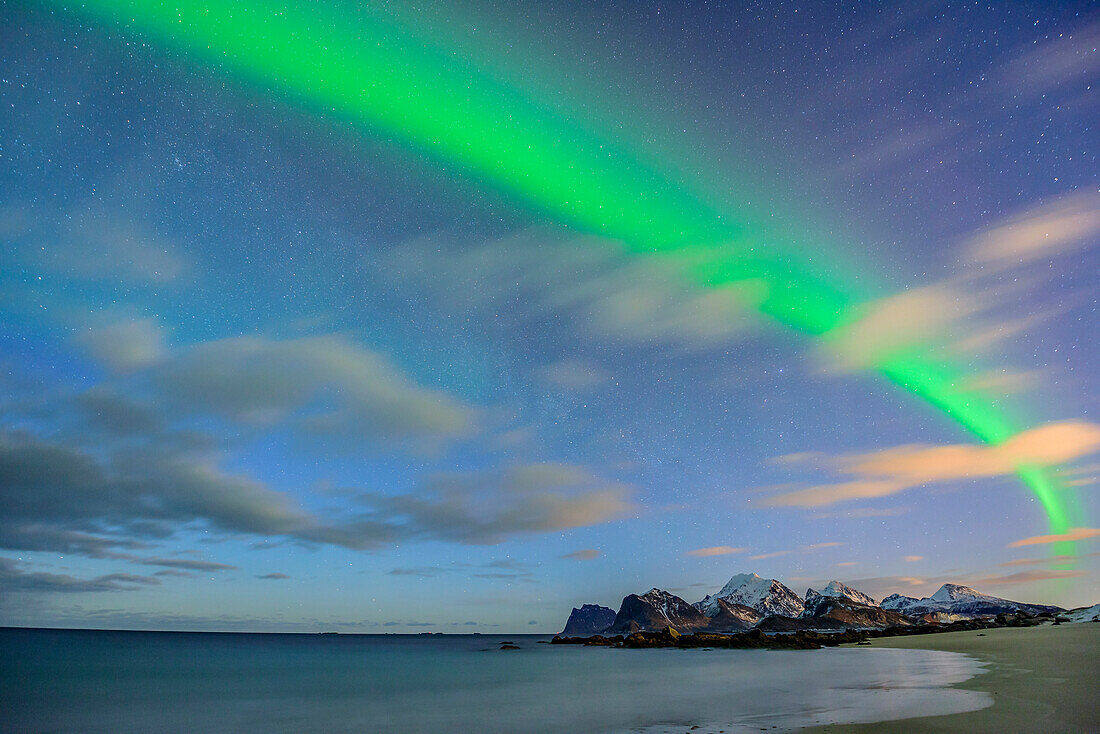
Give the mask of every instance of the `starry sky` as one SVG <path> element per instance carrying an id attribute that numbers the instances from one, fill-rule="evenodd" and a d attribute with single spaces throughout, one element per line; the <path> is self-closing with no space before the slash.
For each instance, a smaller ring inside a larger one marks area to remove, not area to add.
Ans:
<path id="1" fill-rule="evenodd" d="M 1097 272 L 1100 268 L 1100 14 L 1091 3 L 599 3 L 258 3 L 214 24 L 173 4 L 177 17 L 101 0 L 86 4 L 5 2 L 0 14 L 0 625 L 355 632 L 556 632 L 581 602 L 609 605 L 657 585 L 694 602 L 740 571 L 778 578 L 799 592 L 837 578 L 872 595 L 927 595 L 948 580 L 1011 599 L 1075 606 L 1100 602 Z"/>

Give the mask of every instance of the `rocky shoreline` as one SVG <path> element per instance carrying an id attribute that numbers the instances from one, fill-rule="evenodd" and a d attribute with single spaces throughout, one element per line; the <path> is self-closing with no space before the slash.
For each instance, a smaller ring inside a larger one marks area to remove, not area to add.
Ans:
<path id="1" fill-rule="evenodd" d="M 767 634 L 759 628 L 732 634 L 698 632 L 684 635 L 669 625 L 658 631 L 638 631 L 627 635 L 570 637 L 559 635 L 551 639 L 551 644 L 625 648 L 673 648 L 778 649 L 818 649 L 846 644 L 867 642 L 869 639 L 991 629 L 1007 627 L 1030 627 L 1057 620 L 1052 614 L 1029 615 L 1025 611 L 1012 614 L 1000 614 L 993 618 L 964 620 L 941 624 L 931 623 L 923 625 L 893 626 L 880 629 L 849 629 L 839 632 L 821 632 L 802 630 L 790 633 Z"/>

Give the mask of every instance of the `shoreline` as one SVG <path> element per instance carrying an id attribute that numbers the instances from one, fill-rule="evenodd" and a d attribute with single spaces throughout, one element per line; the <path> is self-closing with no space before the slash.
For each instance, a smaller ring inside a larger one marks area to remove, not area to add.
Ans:
<path id="1" fill-rule="evenodd" d="M 987 671 L 949 688 L 985 692 L 993 698 L 993 705 L 967 713 L 879 721 L 866 724 L 835 724 L 816 726 L 799 730 L 808 734 L 869 734 L 886 730 L 917 734 L 951 732 L 991 732 L 1027 731 L 1038 734 L 1095 731 L 1100 724 L 1100 675 L 1096 672 L 1100 659 L 1100 623 L 1082 623 L 1029 627 L 1005 627 L 927 635 L 877 638 L 870 640 L 872 648 L 915 649 L 963 653 L 987 665 Z"/>

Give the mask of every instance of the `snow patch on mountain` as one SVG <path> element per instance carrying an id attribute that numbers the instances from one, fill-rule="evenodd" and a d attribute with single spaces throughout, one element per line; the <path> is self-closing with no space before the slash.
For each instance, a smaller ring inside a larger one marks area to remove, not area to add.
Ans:
<path id="1" fill-rule="evenodd" d="M 970 587 L 964 585 L 948 584 L 943 584 L 929 599 L 939 602 L 948 602 L 971 601 L 981 600 L 986 601 L 1001 601 L 996 597 L 981 593 Z"/>
<path id="2" fill-rule="evenodd" d="M 884 599 L 880 606 L 884 609 L 897 611 L 910 616 L 938 615 L 944 619 L 962 619 L 1022 611 L 1032 614 L 1047 612 L 1061 612 L 1061 608 L 1055 606 L 1021 603 L 984 594 L 966 586 L 954 584 L 945 584 L 930 597 L 920 599 L 897 594 L 893 594 Z"/>
<path id="3" fill-rule="evenodd" d="M 872 597 L 844 584 L 836 580 L 832 580 L 820 594 L 821 596 L 839 598 L 846 598 L 858 603 L 870 606 L 878 606 Z"/>
<path id="4" fill-rule="evenodd" d="M 789 617 L 796 617 L 804 610 L 803 601 L 790 589 L 775 579 L 765 579 L 754 573 L 734 575 L 717 594 L 707 595 L 693 606 L 709 617 L 714 617 L 719 611 L 718 599 L 749 607 L 764 615 L 781 615 Z"/>
<path id="5" fill-rule="evenodd" d="M 1086 622 L 1096 622 L 1100 621 L 1100 604 L 1089 607 L 1079 608 L 1071 610 L 1060 616 L 1071 622 L 1077 623 Z"/>

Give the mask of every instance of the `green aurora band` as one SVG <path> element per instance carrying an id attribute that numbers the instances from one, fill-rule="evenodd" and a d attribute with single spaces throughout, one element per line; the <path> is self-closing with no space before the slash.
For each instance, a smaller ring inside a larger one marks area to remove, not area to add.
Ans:
<path id="1" fill-rule="evenodd" d="M 772 225 L 746 211 L 728 214 L 638 159 L 609 136 L 597 135 L 520 90 L 495 81 L 452 53 L 437 49 L 405 28 L 358 11 L 252 0 L 244 2 L 125 0 L 87 0 L 79 11 L 121 32 L 147 34 L 233 77 L 291 97 L 298 104 L 396 138 L 414 153 L 463 170 L 534 210 L 578 229 L 622 242 L 629 251 L 654 257 L 671 253 L 694 265 L 685 274 L 703 287 L 734 288 L 760 294 L 754 303 L 761 313 L 794 330 L 826 340 L 857 319 L 859 304 L 867 300 L 851 279 L 825 272 L 806 254 L 815 251 L 779 235 Z M 968 376 L 963 370 L 919 349 L 881 359 L 875 368 L 889 380 L 940 409 L 982 441 L 997 445 L 1018 432 L 1020 424 L 990 399 L 959 388 Z M 1021 466 L 1017 473 L 1045 509 L 1051 533 L 1064 534 L 1070 527 L 1069 492 L 1049 469 Z M 1072 554 L 1072 544 L 1058 543 L 1055 552 Z"/>

